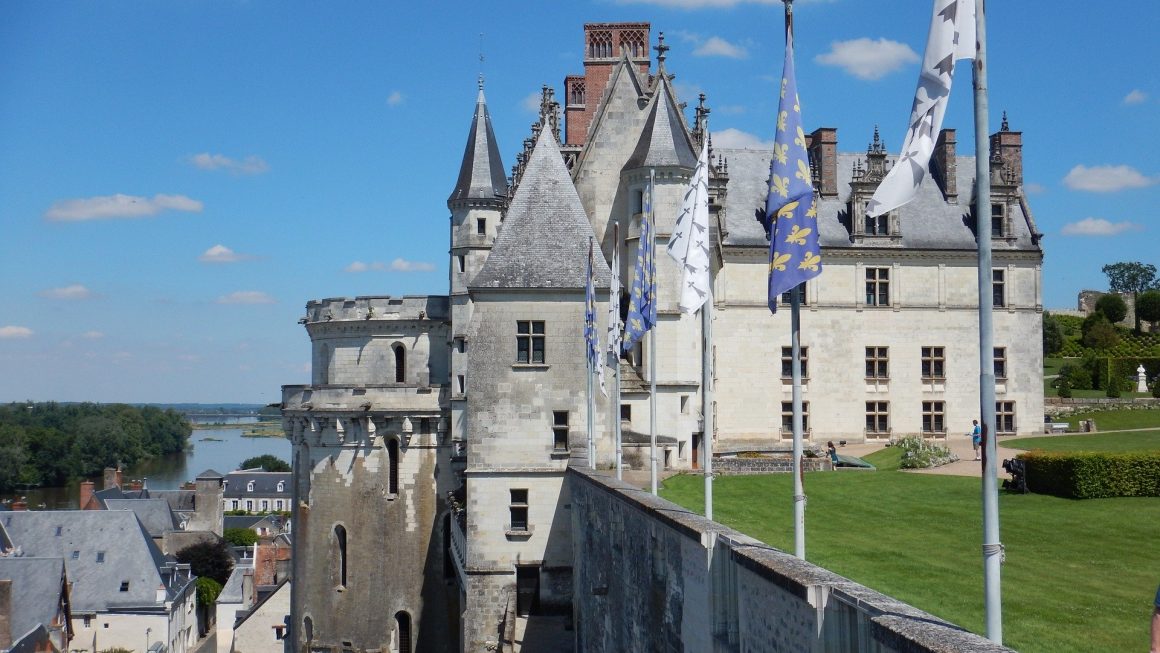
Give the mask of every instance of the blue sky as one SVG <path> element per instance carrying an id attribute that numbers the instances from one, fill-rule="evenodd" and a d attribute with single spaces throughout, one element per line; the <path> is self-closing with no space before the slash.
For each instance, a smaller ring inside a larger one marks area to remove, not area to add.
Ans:
<path id="1" fill-rule="evenodd" d="M 481 37 L 489 107 L 507 166 L 528 133 L 541 83 L 560 88 L 564 75 L 582 72 L 582 24 L 601 21 L 649 21 L 671 46 L 667 65 L 685 102 L 707 92 L 715 143 L 736 144 L 771 140 L 782 45 L 780 2 L 709 0 L 388 3 L 183 0 L 179 2 L 44 2 L 8 0 L 0 12 L 0 400 L 274 402 L 282 385 L 308 382 L 309 341 L 298 320 L 308 299 L 339 296 L 446 293 L 447 197 L 454 183 L 475 99 Z M 1013 129 L 1024 131 L 1025 182 L 1043 240 L 1045 301 L 1049 308 L 1071 308 L 1080 289 L 1106 287 L 1102 264 L 1128 259 L 1160 264 L 1156 217 L 1160 199 L 1160 79 L 1152 26 L 1160 22 L 1157 3 L 1062 0 L 1055 2 L 992 2 L 988 18 L 992 131 L 1006 109 Z M 904 133 L 931 8 L 929 0 L 798 0 L 795 5 L 797 74 L 806 127 L 837 126 L 841 151 L 863 151 L 877 123 L 889 149 L 896 152 Z M 970 70 L 961 63 L 945 125 L 959 130 L 959 152 L 972 152 Z"/>

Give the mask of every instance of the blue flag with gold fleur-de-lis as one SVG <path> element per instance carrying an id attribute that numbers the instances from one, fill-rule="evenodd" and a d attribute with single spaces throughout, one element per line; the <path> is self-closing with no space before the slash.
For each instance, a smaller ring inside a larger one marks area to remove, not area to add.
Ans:
<path id="1" fill-rule="evenodd" d="M 634 345 L 656 322 L 655 252 L 654 251 L 651 200 L 652 190 L 651 183 L 645 194 L 633 281 L 630 290 L 630 304 L 624 331 L 622 349 L 626 352 L 630 351 Z"/>
<path id="2" fill-rule="evenodd" d="M 822 269 L 818 233 L 817 206 L 811 183 L 811 173 L 794 73 L 792 34 L 788 31 L 776 132 L 763 225 L 770 236 L 768 307 L 775 313 L 781 294 L 820 274 Z"/>

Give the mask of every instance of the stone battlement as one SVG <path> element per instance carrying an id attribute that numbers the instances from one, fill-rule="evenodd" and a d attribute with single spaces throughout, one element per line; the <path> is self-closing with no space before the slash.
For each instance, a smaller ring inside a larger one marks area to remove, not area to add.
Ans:
<path id="1" fill-rule="evenodd" d="M 425 320 L 444 321 L 449 319 L 449 298 L 445 296 L 420 295 L 399 297 L 385 296 L 363 296 L 352 298 L 341 297 L 312 300 L 307 303 L 304 323 L 312 323 L 334 321 L 371 320 Z"/>

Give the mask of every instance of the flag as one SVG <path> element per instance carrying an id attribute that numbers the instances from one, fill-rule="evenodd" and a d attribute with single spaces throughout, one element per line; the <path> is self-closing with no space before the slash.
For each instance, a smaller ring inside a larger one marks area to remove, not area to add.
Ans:
<path id="1" fill-rule="evenodd" d="M 879 185 L 867 206 L 867 215 L 871 217 L 880 215 L 905 204 L 913 199 L 929 168 L 929 163 L 948 103 L 951 88 L 955 59 L 973 59 L 975 52 L 975 0 L 935 0 L 931 23 L 908 128 L 899 159 Z"/>
<path id="2" fill-rule="evenodd" d="M 590 245 L 587 266 L 586 291 L 585 297 L 586 305 L 584 334 L 586 343 L 586 351 L 589 367 L 589 373 L 596 373 L 601 391 L 607 397 L 607 390 L 605 386 L 604 367 L 600 354 L 600 348 L 596 322 L 596 304 L 594 286 L 593 248 L 590 240 Z"/>
<path id="3" fill-rule="evenodd" d="M 618 366 L 622 335 L 622 327 L 620 319 L 620 277 L 619 254 L 619 230 L 615 229 L 616 237 L 612 250 L 611 278 L 608 310 L 607 331 L 607 350 L 613 357 L 613 364 Z"/>
<path id="4" fill-rule="evenodd" d="M 667 249 L 668 254 L 682 267 L 680 307 L 683 312 L 691 314 L 700 308 L 706 300 L 710 289 L 709 225 L 708 218 L 708 138 L 706 137 L 692 178 L 683 198 L 681 210 L 670 238 Z"/>
<path id="5" fill-rule="evenodd" d="M 637 250 L 637 256 L 630 296 L 630 306 L 624 331 L 623 350 L 628 352 L 633 346 L 656 322 L 655 259 L 653 247 L 653 233 L 651 199 L 652 190 L 651 183 L 644 197 L 644 210 L 641 221 L 640 235 Z"/>
<path id="6" fill-rule="evenodd" d="M 811 183 L 811 174 L 794 73 L 792 33 L 788 30 L 776 134 L 763 224 L 770 235 L 768 306 L 775 313 L 780 295 L 821 273 L 820 247 L 818 238 L 817 207 Z"/>

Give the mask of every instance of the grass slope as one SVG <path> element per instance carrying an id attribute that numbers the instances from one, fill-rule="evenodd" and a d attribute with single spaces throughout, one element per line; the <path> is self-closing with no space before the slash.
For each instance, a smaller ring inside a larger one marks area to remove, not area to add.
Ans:
<path id="1" fill-rule="evenodd" d="M 1072 451 L 1108 452 L 1115 453 L 1141 451 L 1160 451 L 1160 430 L 1102 434 L 1098 433 L 1090 434 L 1026 438 L 1003 441 L 1003 446 L 1023 450 Z"/>
<path id="2" fill-rule="evenodd" d="M 1160 567 L 1160 498 L 1127 498 L 1075 501 L 1038 495 L 1000 495 L 1001 537 L 1008 554 L 1002 577 L 1004 636 L 1005 644 L 1026 653 L 1145 650 L 1151 609 Z M 907 602 L 982 635 L 984 629 L 980 480 L 973 478 L 902 473 L 897 471 L 898 452 L 888 449 L 866 457 L 879 471 L 807 474 L 807 560 Z M 793 550 L 792 477 L 785 475 L 720 477 L 714 484 L 714 512 L 718 521 L 784 550 Z M 676 476 L 666 481 L 661 496 L 703 513 L 703 482 L 700 476 Z"/>
<path id="3" fill-rule="evenodd" d="M 1160 428 L 1160 409 L 1139 409 L 1125 410 L 1121 409 L 1078 413 L 1068 416 L 1068 420 L 1073 428 L 1078 428 L 1079 420 L 1094 419 L 1099 430 L 1104 431 L 1125 429 Z"/>

